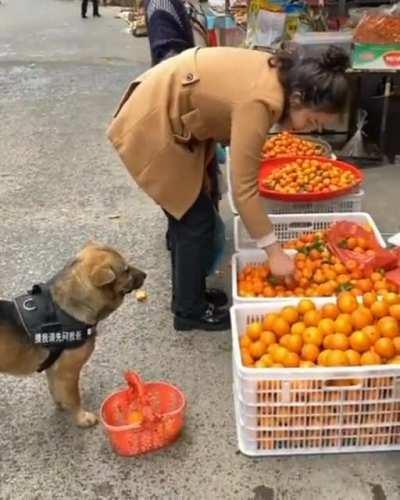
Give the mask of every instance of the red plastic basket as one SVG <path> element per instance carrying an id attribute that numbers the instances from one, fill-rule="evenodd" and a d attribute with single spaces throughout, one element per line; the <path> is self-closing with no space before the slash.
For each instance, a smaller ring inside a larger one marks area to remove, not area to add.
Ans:
<path id="1" fill-rule="evenodd" d="M 350 164 L 341 161 L 328 159 L 327 158 L 314 156 L 314 157 L 297 156 L 295 157 L 286 157 L 266 160 L 261 163 L 259 178 L 259 191 L 262 197 L 291 202 L 305 202 L 320 201 L 334 198 L 342 196 L 355 190 L 364 180 L 364 175 L 358 168 Z M 265 187 L 262 183 L 272 172 L 283 167 L 289 163 L 299 159 L 316 160 L 330 163 L 343 170 L 349 170 L 354 174 L 357 180 L 353 185 L 348 187 L 329 192 L 297 193 L 296 194 L 280 193 Z"/>
<path id="2" fill-rule="evenodd" d="M 114 450 L 121 456 L 133 456 L 156 450 L 169 445 L 177 439 L 183 427 L 186 402 L 185 397 L 181 390 L 176 387 L 164 382 L 152 382 L 144 383 L 139 375 L 134 372 L 126 372 L 125 377 L 129 387 L 118 391 L 107 397 L 101 406 L 100 417 Z M 134 424 L 127 424 L 129 416 L 134 412 L 143 416 L 142 421 Z"/>

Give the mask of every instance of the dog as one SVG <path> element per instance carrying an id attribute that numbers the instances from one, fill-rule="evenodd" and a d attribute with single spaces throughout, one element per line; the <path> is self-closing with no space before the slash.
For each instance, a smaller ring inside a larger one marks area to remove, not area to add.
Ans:
<path id="1" fill-rule="evenodd" d="M 80 371 L 91 355 L 95 346 L 96 325 L 118 309 L 127 294 L 141 287 L 146 277 L 144 272 L 127 264 L 124 258 L 113 248 L 94 242 L 89 242 L 63 270 L 43 285 L 35 285 L 31 291 L 10 301 L 0 300 L 0 373 L 15 375 L 29 375 L 37 371 L 46 372 L 50 394 L 57 406 L 71 413 L 74 423 L 80 427 L 89 427 L 96 424 L 98 420 L 96 416 L 81 407 L 79 387 Z"/>

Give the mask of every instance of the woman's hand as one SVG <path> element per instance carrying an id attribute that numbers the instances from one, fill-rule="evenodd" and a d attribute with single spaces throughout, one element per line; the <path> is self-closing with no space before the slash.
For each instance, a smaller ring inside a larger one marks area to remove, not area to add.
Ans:
<path id="1" fill-rule="evenodd" d="M 292 287 L 294 284 L 294 277 L 295 267 L 294 260 L 283 251 L 281 247 L 278 243 L 275 243 L 265 248 L 268 256 L 270 270 L 272 275 L 278 278 L 283 279 L 288 287 Z"/>

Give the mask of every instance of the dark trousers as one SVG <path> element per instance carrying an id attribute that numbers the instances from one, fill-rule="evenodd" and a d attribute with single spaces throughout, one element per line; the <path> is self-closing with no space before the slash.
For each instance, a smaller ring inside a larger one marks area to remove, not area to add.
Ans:
<path id="1" fill-rule="evenodd" d="M 205 299 L 206 281 L 206 274 L 213 256 L 213 243 L 215 223 L 215 207 L 210 197 L 202 192 L 192 206 L 179 221 L 167 213 L 169 238 L 171 247 L 172 283 L 175 313 L 184 316 L 200 316 L 206 309 L 208 304 Z"/>
<path id="2" fill-rule="evenodd" d="M 81 8 L 81 12 L 82 16 L 86 16 L 87 11 L 88 3 L 89 0 L 82 0 Z M 92 0 L 93 8 L 93 15 L 97 15 L 99 13 L 98 6 L 98 0 Z"/>

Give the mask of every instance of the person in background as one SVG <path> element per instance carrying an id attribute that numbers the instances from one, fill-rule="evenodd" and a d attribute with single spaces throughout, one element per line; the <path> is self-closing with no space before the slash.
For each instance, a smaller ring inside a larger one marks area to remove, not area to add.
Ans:
<path id="1" fill-rule="evenodd" d="M 81 17 L 84 19 L 88 18 L 87 17 L 87 13 L 88 1 L 90 0 L 82 0 L 81 7 Z M 92 0 L 93 8 L 93 17 L 101 17 L 99 10 L 98 0 Z"/>

